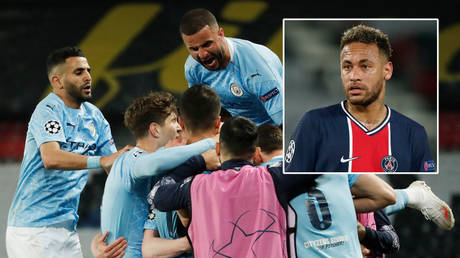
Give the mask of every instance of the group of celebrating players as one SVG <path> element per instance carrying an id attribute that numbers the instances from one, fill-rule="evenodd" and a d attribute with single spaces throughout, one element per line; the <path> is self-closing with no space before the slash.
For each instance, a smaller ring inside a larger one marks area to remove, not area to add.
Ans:
<path id="1" fill-rule="evenodd" d="M 387 215 L 408 207 L 417 209 L 443 229 L 451 229 L 454 225 L 453 215 L 448 205 L 434 195 L 424 182 L 416 181 L 407 188 L 395 190 L 375 174 L 326 174 L 283 173 L 283 110 L 282 65 L 278 57 L 266 47 L 245 40 L 225 37 L 213 14 L 204 9 L 192 9 L 181 18 L 180 30 L 184 43 L 190 54 L 185 64 L 185 76 L 190 86 L 177 101 L 169 92 L 152 92 L 136 99 L 125 109 L 124 122 L 136 139 L 135 145 L 116 150 L 109 125 L 100 111 L 87 101 L 91 98 L 91 69 L 82 51 L 74 46 L 52 51 L 47 60 L 48 76 L 54 91 L 38 104 L 30 120 L 18 186 L 10 209 L 6 237 L 7 252 L 10 257 L 83 257 L 76 228 L 78 219 L 77 213 L 80 194 L 86 183 L 89 169 L 104 168 L 108 174 L 101 206 L 101 233 L 94 237 L 91 248 L 94 257 L 208 257 L 212 256 L 235 257 L 381 257 L 383 253 L 399 250 L 398 236 Z M 395 164 L 407 171 L 417 171 L 432 162 L 423 127 L 384 105 L 382 89 L 392 74 L 391 55 L 385 52 L 386 35 L 371 27 L 360 25 L 343 34 L 341 50 L 342 76 L 347 99 L 340 105 L 309 113 L 300 122 L 286 156 L 287 171 L 316 172 L 341 171 L 377 171 Z M 344 123 L 357 135 L 363 130 L 361 142 L 372 144 L 375 137 L 390 139 L 389 148 L 378 156 L 377 167 L 373 158 L 357 157 L 357 143 L 344 161 L 329 161 L 318 155 L 317 150 L 329 144 L 325 139 L 336 135 L 323 128 L 325 123 Z M 398 158 L 399 148 L 391 146 L 397 137 L 388 138 L 403 126 L 408 129 L 409 141 L 417 141 L 407 157 Z M 367 69 L 375 69 L 371 84 L 367 85 Z M 221 109 L 226 109 L 231 116 L 221 116 Z M 362 117 L 371 118 L 372 122 L 361 122 Z M 360 170 L 368 163 L 372 164 L 368 170 Z M 338 121 L 329 121 L 324 118 L 333 116 Z"/>

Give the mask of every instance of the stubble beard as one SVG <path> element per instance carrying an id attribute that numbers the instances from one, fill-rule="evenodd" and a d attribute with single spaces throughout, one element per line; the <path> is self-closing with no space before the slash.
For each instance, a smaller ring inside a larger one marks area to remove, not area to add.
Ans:
<path id="1" fill-rule="evenodd" d="M 84 86 L 82 86 L 80 87 L 74 84 L 70 83 L 68 83 L 68 84 L 65 88 L 67 93 L 78 102 L 81 103 L 85 102 L 86 101 L 90 101 L 92 98 L 92 93 L 88 94 L 85 94 L 83 91 Z"/>
<path id="2" fill-rule="evenodd" d="M 366 95 L 363 99 L 359 100 L 352 100 L 349 95 L 348 97 L 348 101 L 352 104 L 354 105 L 366 107 L 375 102 L 378 98 L 383 88 L 383 83 L 380 83 L 380 85 L 375 91 L 371 91 L 369 96 L 366 97 Z M 347 94 L 349 94 L 348 92 Z M 368 87 L 367 88 L 368 90 Z"/>
<path id="3" fill-rule="evenodd" d="M 212 59 L 213 57 L 216 61 L 218 65 L 217 68 L 213 69 L 209 69 L 199 57 L 198 62 L 204 67 L 209 70 L 214 71 L 221 70 L 225 67 L 222 66 L 224 65 L 225 53 L 223 46 L 221 46 L 220 48 L 219 46 L 219 51 L 216 53 L 211 53 Z"/>

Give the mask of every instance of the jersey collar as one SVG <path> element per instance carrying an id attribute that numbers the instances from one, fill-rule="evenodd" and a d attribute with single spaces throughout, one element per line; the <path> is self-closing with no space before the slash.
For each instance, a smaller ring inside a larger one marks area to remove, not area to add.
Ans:
<path id="1" fill-rule="evenodd" d="M 229 51 L 230 57 L 230 61 L 231 63 L 234 59 L 234 47 L 235 47 L 233 43 L 230 39 L 226 38 L 224 39 L 226 40 Z"/>
<path id="2" fill-rule="evenodd" d="M 391 115 L 391 110 L 386 104 L 385 107 L 387 108 L 387 112 L 386 116 L 382 122 L 375 128 L 371 130 L 369 130 L 361 123 L 355 118 L 346 110 L 345 105 L 346 100 L 345 100 L 340 103 L 342 109 L 350 120 L 352 121 L 368 135 L 372 135 L 378 132 L 387 125 L 390 119 Z"/>
<path id="3" fill-rule="evenodd" d="M 242 167 L 246 165 L 254 166 L 252 163 L 246 160 L 240 159 L 231 159 L 233 160 L 229 160 L 222 163 L 221 168 L 223 170 L 233 169 L 238 170 Z"/>

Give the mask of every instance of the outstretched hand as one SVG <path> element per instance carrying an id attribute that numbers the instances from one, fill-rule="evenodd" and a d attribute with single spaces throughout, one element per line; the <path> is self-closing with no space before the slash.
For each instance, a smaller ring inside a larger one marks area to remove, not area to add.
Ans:
<path id="1" fill-rule="evenodd" d="M 217 154 L 215 149 L 211 149 L 201 154 L 203 157 L 205 161 L 207 170 L 212 171 L 219 169 L 221 165 L 220 160 Z"/>
<path id="2" fill-rule="evenodd" d="M 366 234 L 366 229 L 358 220 L 357 225 L 357 229 L 358 233 L 359 241 L 363 240 Z"/>
<path id="3" fill-rule="evenodd" d="M 363 257 L 367 257 L 371 255 L 371 251 L 363 245 L 361 243 L 361 249 Z"/>
<path id="4" fill-rule="evenodd" d="M 93 239 L 91 243 L 91 251 L 94 257 L 97 258 L 120 258 L 124 255 L 126 247 L 127 247 L 127 241 L 122 237 L 119 238 L 109 245 L 107 245 L 105 241 L 108 235 L 108 231 L 103 235 L 99 232 Z"/>
<path id="5" fill-rule="evenodd" d="M 100 162 L 101 167 L 105 170 L 107 174 L 109 174 L 112 164 L 113 164 L 117 157 L 133 148 L 134 147 L 130 145 L 126 145 L 125 147 L 114 153 L 106 156 L 101 157 Z"/>

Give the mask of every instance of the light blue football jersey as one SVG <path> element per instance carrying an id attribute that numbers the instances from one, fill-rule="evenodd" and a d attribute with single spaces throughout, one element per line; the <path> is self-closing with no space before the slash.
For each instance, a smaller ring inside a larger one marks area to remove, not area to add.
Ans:
<path id="1" fill-rule="evenodd" d="M 153 199 L 158 188 L 162 185 L 177 183 L 175 179 L 169 176 L 165 176 L 156 182 L 154 186 L 151 190 L 148 196 L 147 200 L 149 204 L 149 213 L 148 218 L 145 222 L 144 229 L 149 229 L 158 231 L 159 237 L 167 239 L 175 239 L 179 238 L 178 230 L 177 226 L 180 220 L 176 212 L 177 211 L 163 212 L 159 211 L 155 209 L 153 203 Z"/>
<path id="2" fill-rule="evenodd" d="M 295 220 L 296 224 L 295 239 L 295 250 L 298 257 L 349 257 L 351 258 L 362 257 L 360 245 L 357 233 L 357 222 L 355 210 L 350 190 L 350 188 L 354 183 L 359 175 L 355 176 L 349 176 L 345 174 L 324 174 L 316 179 L 317 183 L 316 188 L 308 193 L 300 194 L 290 201 L 290 205 L 297 217 L 293 218 L 293 213 L 290 213 L 289 220 Z"/>
<path id="3" fill-rule="evenodd" d="M 178 231 L 177 225 L 181 222 L 179 217 L 176 211 L 165 212 L 161 212 L 157 210 L 154 211 L 155 217 L 153 220 L 147 219 L 144 225 L 144 229 L 150 229 L 158 231 L 160 238 L 171 239 L 176 239 L 180 238 Z M 189 258 L 194 257 L 192 253 L 184 253 L 175 257 L 184 258 Z"/>
<path id="4" fill-rule="evenodd" d="M 159 237 L 162 238 L 171 240 L 180 238 L 178 230 L 178 226 L 181 222 L 179 217 L 176 211 L 162 212 L 155 209 L 154 208 L 152 203 L 150 203 L 150 207 L 149 216 L 144 225 L 144 229 L 150 229 L 158 231 Z M 157 182 L 152 190 L 149 195 L 150 202 L 153 202 L 153 197 L 156 190 L 160 185 L 172 184 L 177 182 L 171 177 L 166 176 Z M 193 257 L 193 254 L 184 253 L 176 257 L 184 258 L 187 257 Z"/>
<path id="5" fill-rule="evenodd" d="M 283 156 L 276 156 L 274 157 L 267 162 L 261 164 L 258 166 L 264 167 L 262 166 L 266 166 L 267 167 L 283 161 Z"/>
<path id="6" fill-rule="evenodd" d="M 283 94 L 282 83 L 282 74 L 283 68 L 278 56 L 265 46 L 253 43 L 249 41 L 235 38 L 226 38 L 229 47 L 231 59 L 227 67 L 223 70 L 209 71 L 198 62 L 190 55 L 185 64 L 185 75 L 190 87 L 197 84 L 204 84 L 215 90 L 218 94 L 221 100 L 222 107 L 229 111 L 232 116 L 243 116 L 249 118 L 258 125 L 265 124 L 273 124 L 278 125 L 282 123 Z"/>
<path id="7" fill-rule="evenodd" d="M 33 227 L 54 226 L 65 227 L 71 230 L 75 230 L 78 219 L 77 211 L 81 192 L 88 180 L 88 170 L 65 171 L 59 170 L 45 170 L 39 149 L 42 144 L 48 142 L 59 142 L 61 150 L 83 155 L 94 156 L 94 155 L 103 156 L 116 152 L 111 133 L 110 126 L 98 108 L 87 102 L 82 103 L 79 109 L 68 108 L 57 95 L 51 93 L 38 104 L 32 115 L 28 126 L 24 154 L 17 189 L 9 211 L 8 225 L 18 227 Z"/>
<path id="8" fill-rule="evenodd" d="M 147 200 L 147 196 L 155 182 L 159 180 L 167 171 L 181 164 L 194 155 L 198 155 L 207 150 L 214 148 L 215 142 L 211 139 L 206 139 L 190 145 L 157 150 L 159 151 L 148 153 L 137 147 L 121 155 L 116 160 L 113 165 L 105 185 L 101 209 L 101 232 L 109 231 L 109 235 L 106 242 L 109 244 L 116 240 L 118 237 L 122 236 L 129 242 L 124 257 L 142 257 L 142 244 L 144 224 L 148 217 L 149 211 L 149 206 Z"/>
<path id="9" fill-rule="evenodd" d="M 176 211 L 162 212 L 154 208 L 153 203 L 153 197 L 156 191 L 161 185 L 172 184 L 176 183 L 175 179 L 169 176 L 165 176 L 157 182 L 151 191 L 149 195 L 149 199 L 150 209 L 148 218 L 144 225 L 144 229 L 149 229 L 158 231 L 159 237 L 166 239 L 171 239 L 171 240 L 180 238 L 178 224 L 182 228 L 182 223 Z M 189 258 L 193 257 L 193 254 L 189 252 L 186 252 L 176 256 L 182 258 Z M 209 174 L 213 171 L 204 171 L 203 174 Z M 186 233 L 184 231 L 184 236 Z"/>

